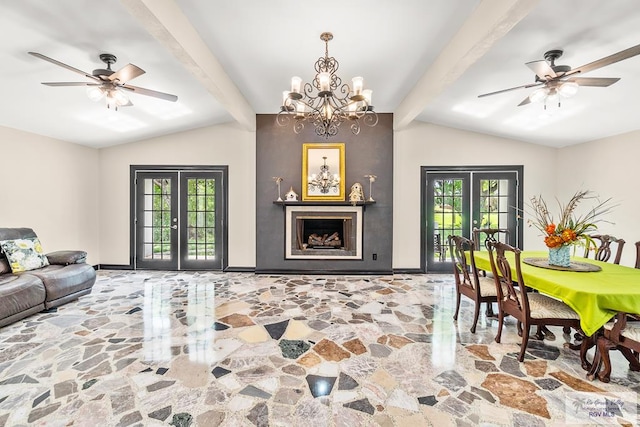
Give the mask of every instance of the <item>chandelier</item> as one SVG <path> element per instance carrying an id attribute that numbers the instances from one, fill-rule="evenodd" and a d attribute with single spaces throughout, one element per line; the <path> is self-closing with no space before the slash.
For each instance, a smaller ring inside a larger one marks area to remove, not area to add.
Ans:
<path id="1" fill-rule="evenodd" d="M 363 89 L 363 77 L 356 77 L 352 78 L 352 87 L 342 81 L 340 77 L 336 75 L 339 65 L 338 60 L 328 55 L 328 43 L 333 37 L 332 33 L 324 31 L 319 38 L 325 42 L 325 56 L 318 59 L 315 64 L 316 75 L 311 83 L 305 83 L 302 88 L 302 79 L 296 76 L 291 78 L 291 91 L 284 91 L 281 108 L 277 116 L 277 123 L 281 126 L 288 125 L 293 116 L 294 121 L 293 128 L 295 133 L 299 134 L 304 128 L 305 121 L 314 125 L 316 135 L 327 138 L 337 135 L 340 124 L 346 121 L 350 124 L 350 129 L 354 135 L 359 134 L 361 122 L 371 127 L 377 125 L 378 119 L 371 103 L 372 91 Z"/>
<path id="2" fill-rule="evenodd" d="M 340 182 L 340 178 L 338 174 L 331 174 L 329 171 L 329 167 L 326 163 L 327 157 L 323 155 L 323 165 L 320 166 L 320 174 L 312 174 L 308 179 L 308 187 L 309 191 L 319 191 L 323 194 L 327 194 L 331 191 L 337 194 L 338 192 Z"/>

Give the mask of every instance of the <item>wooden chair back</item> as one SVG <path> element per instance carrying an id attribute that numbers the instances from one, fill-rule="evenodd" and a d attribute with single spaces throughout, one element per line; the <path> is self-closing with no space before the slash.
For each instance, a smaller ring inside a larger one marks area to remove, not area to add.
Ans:
<path id="1" fill-rule="evenodd" d="M 451 253 L 451 257 L 454 265 L 454 278 L 457 286 L 461 286 L 469 288 L 474 291 L 478 298 L 480 297 L 479 280 L 477 269 L 475 265 L 474 250 L 474 242 L 471 240 L 462 236 L 449 235 L 449 244 Z M 470 255 L 470 264 L 466 260 L 465 251 L 469 251 Z"/>
<path id="2" fill-rule="evenodd" d="M 481 250 L 481 244 L 482 242 L 482 247 L 487 248 L 488 242 L 500 242 L 510 244 L 510 232 L 508 229 L 496 228 L 474 228 L 472 234 L 473 232 L 473 240 L 475 243 L 475 250 Z"/>
<path id="3" fill-rule="evenodd" d="M 501 309 L 504 313 L 512 316 L 521 322 L 530 317 L 530 310 L 526 287 L 522 278 L 520 257 L 521 253 L 520 249 L 511 246 L 505 243 L 497 242 L 488 242 L 487 246 L 489 254 L 493 277 L 496 283 L 496 290 L 498 294 L 498 303 Z M 508 251 L 514 254 L 514 265 L 516 272 L 515 280 L 512 276 L 512 272 L 510 264 L 505 255 Z"/>
<path id="4" fill-rule="evenodd" d="M 613 253 L 612 248 L 612 243 L 616 248 L 615 255 L 613 259 L 613 264 L 619 264 L 621 259 L 623 248 L 625 244 L 625 240 L 617 238 L 611 235 L 591 235 L 590 238 L 596 242 L 597 248 L 594 255 L 594 259 L 605 262 L 609 262 Z M 588 245 L 585 251 L 585 258 L 589 258 L 589 253 L 591 248 Z"/>

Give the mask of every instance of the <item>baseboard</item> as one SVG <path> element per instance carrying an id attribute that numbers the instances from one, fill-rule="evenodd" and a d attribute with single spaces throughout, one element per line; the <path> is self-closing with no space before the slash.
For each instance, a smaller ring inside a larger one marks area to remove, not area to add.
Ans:
<path id="1" fill-rule="evenodd" d="M 227 272 L 240 272 L 251 273 L 255 273 L 255 268 L 253 267 L 227 267 L 222 271 Z"/>
<path id="2" fill-rule="evenodd" d="M 272 275 L 342 275 L 391 275 L 394 273 L 390 270 L 368 271 L 339 270 L 295 270 L 289 269 L 285 270 L 281 269 L 256 269 L 255 274 Z"/>
<path id="3" fill-rule="evenodd" d="M 425 273 L 422 269 L 418 268 L 400 268 L 398 269 L 393 269 L 393 274 L 425 274 Z"/>
<path id="4" fill-rule="evenodd" d="M 133 270 L 133 268 L 131 265 L 111 264 L 98 264 L 98 269 L 101 270 Z"/>

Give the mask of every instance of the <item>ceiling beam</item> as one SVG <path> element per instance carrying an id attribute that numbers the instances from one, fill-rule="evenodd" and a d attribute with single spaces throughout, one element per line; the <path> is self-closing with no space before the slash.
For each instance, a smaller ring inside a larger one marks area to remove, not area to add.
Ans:
<path id="1" fill-rule="evenodd" d="M 405 127 L 419 115 L 429 103 L 440 95 L 445 89 L 456 81 L 465 71 L 485 54 L 498 41 L 505 35 L 536 6 L 539 0 L 482 0 L 455 35 L 414 87 L 400 104 L 394 114 L 394 130 L 399 130 Z"/>
<path id="2" fill-rule="evenodd" d="M 179 7 L 173 0 L 120 0 L 131 15 L 135 17 L 146 30 L 180 61 L 186 69 L 198 79 L 203 85 L 226 109 L 236 121 L 249 131 L 256 131 L 256 113 L 228 75 Z"/>

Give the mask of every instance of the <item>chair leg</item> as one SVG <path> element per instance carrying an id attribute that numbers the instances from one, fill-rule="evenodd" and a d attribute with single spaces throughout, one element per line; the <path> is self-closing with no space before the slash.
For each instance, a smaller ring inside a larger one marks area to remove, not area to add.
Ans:
<path id="1" fill-rule="evenodd" d="M 500 343 L 501 339 L 501 335 L 503 327 L 504 316 L 504 312 L 498 307 L 499 309 L 498 316 L 498 320 L 499 322 L 497 334 L 495 338 L 495 342 Z"/>
<path id="2" fill-rule="evenodd" d="M 523 328 L 522 327 L 522 323 L 521 321 L 517 321 L 517 326 L 518 336 L 521 337 L 522 337 Z"/>
<path id="3" fill-rule="evenodd" d="M 611 363 L 609 355 L 609 351 L 616 348 L 616 345 L 608 339 L 602 336 L 597 339 L 597 345 L 603 365 L 603 369 L 599 372 L 597 376 L 600 381 L 607 383 L 610 381 Z"/>
<path id="4" fill-rule="evenodd" d="M 602 365 L 602 360 L 601 353 L 598 346 L 596 344 L 595 351 L 593 361 L 589 366 L 587 377 L 592 382 L 598 375 Z M 586 355 L 583 361 L 583 368 L 584 370 L 586 360 Z M 583 344 L 587 341 L 590 341 L 584 339 Z M 586 347 L 586 343 L 584 346 Z M 581 356 L 582 359 L 582 353 Z"/>
<path id="5" fill-rule="evenodd" d="M 476 329 L 477 322 L 479 317 L 480 307 L 481 303 L 478 301 L 476 301 L 474 312 L 474 317 L 472 326 L 470 330 L 473 333 L 475 333 Z"/>
<path id="6" fill-rule="evenodd" d="M 535 334 L 531 337 L 533 338 L 540 341 L 544 340 L 545 335 L 544 337 L 543 330 L 544 326 L 542 325 L 537 325 L 537 329 Z"/>
<path id="7" fill-rule="evenodd" d="M 629 349 L 625 347 L 619 346 L 618 348 L 624 356 L 629 362 L 629 369 L 632 371 L 639 371 L 640 369 L 640 363 L 637 357 L 637 353 L 633 352 Z"/>
<path id="8" fill-rule="evenodd" d="M 459 292 L 457 292 L 456 299 L 456 307 L 455 312 L 453 318 L 455 320 L 457 320 L 460 306 L 461 302 L 461 293 Z"/>
<path id="9" fill-rule="evenodd" d="M 591 371 L 592 364 L 587 360 L 587 354 L 588 350 L 595 346 L 596 346 L 597 334 L 598 333 L 594 333 L 593 335 L 582 340 L 580 347 L 580 354 L 581 364 L 582 368 L 586 371 Z M 596 351 L 594 355 L 594 363 L 595 365 L 597 356 L 599 360 L 599 355 L 596 347 Z"/>
<path id="10" fill-rule="evenodd" d="M 530 328 L 528 324 L 525 324 L 523 328 L 522 335 L 522 339 L 521 348 L 518 361 L 519 360 L 521 363 L 524 359 L 524 355 L 528 344 L 529 334 L 529 330 Z"/>

